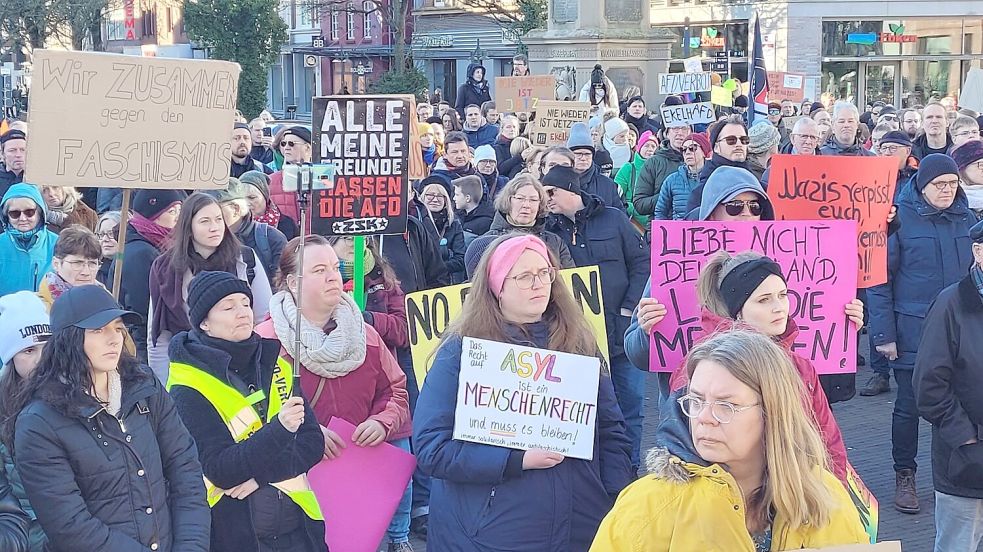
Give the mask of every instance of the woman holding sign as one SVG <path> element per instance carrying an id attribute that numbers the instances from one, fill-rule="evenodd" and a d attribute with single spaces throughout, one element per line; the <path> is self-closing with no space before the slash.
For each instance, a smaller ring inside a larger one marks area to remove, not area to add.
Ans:
<path id="1" fill-rule="evenodd" d="M 542 449 L 517 450 L 453 439 L 455 415 L 465 336 L 587 356 L 599 356 L 596 340 L 569 290 L 557 275 L 557 259 L 542 240 L 532 235 L 501 237 L 489 247 L 479 263 L 462 314 L 447 328 L 420 396 L 416 411 L 414 440 L 420 470 L 433 477 L 427 549 L 443 552 L 465 552 L 506 550 L 535 552 L 586 551 L 600 522 L 616 496 L 631 479 L 630 444 L 607 369 L 602 369 L 598 390 L 592 460 L 573 459 Z"/>
<path id="2" fill-rule="evenodd" d="M 666 404 L 670 411 L 660 427 L 657 441 L 666 447 L 651 450 L 648 456 L 650 474 L 628 488 L 602 523 L 591 550 L 598 552 L 639 550 L 664 551 L 725 550 L 735 552 L 785 550 L 868 543 L 869 539 L 847 491 L 828 470 L 826 452 L 819 432 L 799 397 L 806 391 L 786 352 L 758 332 L 730 331 L 705 341 L 690 352 L 685 369 L 690 384 L 685 393 Z"/>

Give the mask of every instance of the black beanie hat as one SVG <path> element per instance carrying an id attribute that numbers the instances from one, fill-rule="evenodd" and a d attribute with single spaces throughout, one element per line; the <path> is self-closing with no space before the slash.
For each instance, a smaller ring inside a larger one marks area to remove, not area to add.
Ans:
<path id="1" fill-rule="evenodd" d="M 979 140 L 971 140 L 950 151 L 951 155 L 958 168 L 962 170 L 972 163 L 983 159 L 983 141 Z"/>
<path id="2" fill-rule="evenodd" d="M 601 64 L 596 64 L 593 69 L 591 73 L 591 81 L 592 85 L 603 84 L 605 75 Z"/>
<path id="3" fill-rule="evenodd" d="M 582 194 L 582 189 L 580 183 L 580 176 L 575 172 L 573 168 L 562 166 L 556 166 L 552 168 L 542 177 L 541 182 L 544 187 L 549 187 L 558 188 L 576 194 Z"/>
<path id="4" fill-rule="evenodd" d="M 185 192 L 181 190 L 157 189 L 141 189 L 136 192 L 133 197 L 133 211 L 150 220 L 154 220 L 172 205 L 183 201 L 187 198 Z"/>
<path id="5" fill-rule="evenodd" d="M 959 171 L 955 161 L 947 155 L 943 154 L 930 154 L 922 159 L 919 163 L 915 184 L 917 190 L 920 194 L 930 182 L 940 176 L 947 174 L 959 175 Z"/>
<path id="6" fill-rule="evenodd" d="M 745 95 L 739 95 L 734 99 L 733 103 L 734 107 L 743 108 L 749 108 L 749 98 Z"/>
<path id="7" fill-rule="evenodd" d="M 736 320 L 744 305 L 754 292 L 769 275 L 776 275 L 785 280 L 780 266 L 773 260 L 765 255 L 739 264 L 727 273 L 721 281 L 720 292 L 731 318 Z"/>
<path id="8" fill-rule="evenodd" d="M 251 289 L 248 284 L 230 273 L 222 271 L 203 271 L 194 276 L 189 285 L 187 302 L 189 309 L 189 318 L 193 329 L 199 329 L 202 322 L 212 308 L 219 302 L 227 296 L 238 293 L 245 294 L 252 302 L 253 298 Z"/>
<path id="9" fill-rule="evenodd" d="M 683 101 L 679 96 L 673 95 L 669 95 L 664 99 L 663 106 L 670 106 L 683 105 Z"/>

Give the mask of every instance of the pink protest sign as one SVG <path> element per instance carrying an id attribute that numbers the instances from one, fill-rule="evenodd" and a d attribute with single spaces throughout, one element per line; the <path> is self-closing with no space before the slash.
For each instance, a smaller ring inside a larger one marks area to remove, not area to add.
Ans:
<path id="1" fill-rule="evenodd" d="M 696 287 L 701 267 L 720 250 L 734 253 L 753 250 L 769 256 L 781 265 L 787 281 L 790 314 L 800 328 L 792 350 L 813 362 L 819 374 L 856 372 L 857 331 L 845 316 L 844 307 L 856 296 L 858 259 L 855 221 L 691 222 L 652 220 L 652 296 L 667 306 L 668 314 L 653 330 L 650 345 L 650 367 L 652 371 L 673 371 L 680 366 L 691 346 L 703 336 Z"/>
<path id="2" fill-rule="evenodd" d="M 354 445 L 351 438 L 356 426 L 340 418 L 332 418 L 326 426 L 343 438 L 347 446 L 339 457 L 333 460 L 324 459 L 307 473 L 310 485 L 318 499 L 324 517 L 326 532 L 325 539 L 330 550 L 342 552 L 376 552 L 413 472 L 416 463 L 413 455 L 387 443 L 372 447 L 361 447 Z"/>

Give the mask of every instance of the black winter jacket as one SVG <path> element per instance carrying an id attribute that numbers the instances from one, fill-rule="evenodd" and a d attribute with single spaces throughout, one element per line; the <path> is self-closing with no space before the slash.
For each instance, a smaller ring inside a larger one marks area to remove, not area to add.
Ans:
<path id="1" fill-rule="evenodd" d="M 127 327 L 137 347 L 137 356 L 142 363 L 147 361 L 147 323 L 150 299 L 149 281 L 151 265 L 161 253 L 154 245 L 136 231 L 134 226 L 127 224 L 125 247 L 123 251 L 124 257 L 120 286 L 119 301 L 124 309 L 133 311 L 141 315 L 141 322 Z M 110 281 L 106 288 L 112 288 L 112 276 L 115 272 L 116 261 L 114 259 L 108 269 Z"/>
<path id="2" fill-rule="evenodd" d="M 983 345 L 979 344 L 983 331 L 983 300 L 970 275 L 961 281 L 943 290 L 936 299 L 925 320 L 912 379 L 919 413 L 933 425 L 932 460 L 934 487 L 938 492 L 968 498 L 983 499 Z M 963 444 L 973 439 L 981 441 L 973 444 Z"/>
<path id="3" fill-rule="evenodd" d="M 18 416 L 15 435 L 15 460 L 28 497 L 48 538 L 48 550 L 55 552 L 97 551 L 128 552 L 207 552 L 209 539 L 209 514 L 196 446 L 177 412 L 171 398 L 147 368 L 141 366 L 139 377 L 131 381 L 123 380 L 121 408 L 117 419 L 93 399 L 83 406 L 79 414 L 69 414 L 36 397 Z"/>
<path id="4" fill-rule="evenodd" d="M 12 492 L 12 487 L 8 481 L 5 471 L 0 469 L 0 550 L 7 552 L 29 552 L 30 541 L 28 536 L 31 523 L 31 519 L 20 506 L 19 502 Z"/>
<path id="5" fill-rule="evenodd" d="M 536 224 L 531 227 L 520 227 L 514 226 L 500 213 L 496 212 L 495 217 L 488 232 L 483 236 L 474 240 L 473 245 L 477 243 L 475 253 L 479 251 L 483 252 L 494 240 L 503 235 L 511 233 L 528 233 L 539 237 L 552 251 L 558 258 L 560 262 L 560 269 L 573 268 L 577 266 L 565 242 L 558 235 L 545 230 L 546 218 L 538 219 Z"/>
<path id="6" fill-rule="evenodd" d="M 255 251 L 270 281 L 272 282 L 279 266 L 282 251 L 288 240 L 281 231 L 267 224 L 254 222 L 251 215 L 242 221 L 236 235 L 242 243 Z M 259 247 L 260 240 L 257 239 L 257 233 L 261 233 L 265 236 L 264 247 Z"/>
<path id="7" fill-rule="evenodd" d="M 465 233 L 465 238 L 470 244 L 470 240 L 482 235 L 488 232 L 492 224 L 493 219 L 496 213 L 490 199 L 483 197 L 482 201 L 470 212 L 460 210 L 456 212 Z"/>
<path id="8" fill-rule="evenodd" d="M 442 259 L 437 243 L 427 231 L 422 222 L 415 217 L 409 216 L 407 220 L 407 232 L 401 235 L 382 235 L 382 254 L 390 262 L 399 280 L 401 289 L 407 294 L 423 290 L 444 286 L 450 284 L 449 275 Z"/>
<path id="9" fill-rule="evenodd" d="M 229 489 L 254 478 L 261 488 L 242 501 L 223 496 L 211 509 L 212 530 L 210 552 L 256 552 L 260 550 L 254 523 L 275 521 L 278 515 L 286 511 L 296 514 L 299 507 L 268 484 L 289 479 L 306 472 L 322 459 L 324 448 L 324 439 L 315 415 L 308 404 L 305 408 L 304 422 L 295 434 L 286 430 L 276 417 L 244 441 L 236 443 L 216 410 L 200 392 L 186 386 L 174 386 L 171 391 L 176 407 L 198 446 L 198 454 L 204 474 L 214 485 L 222 489 Z M 169 354 L 172 361 L 188 364 L 206 372 L 231 387 L 252 386 L 269 394 L 275 365 L 282 346 L 277 340 L 252 337 L 260 341 L 258 355 L 253 366 L 230 366 L 233 357 L 227 352 L 205 342 L 197 331 L 177 333 L 170 343 Z M 323 522 L 312 520 L 301 513 L 307 540 L 306 550 L 326 550 Z M 264 418 L 269 399 L 258 403 Z"/>
<path id="10" fill-rule="evenodd" d="M 484 102 L 491 101 L 488 81 L 486 72 L 481 81 L 477 81 L 473 80 L 474 72 L 479 68 L 485 69 L 479 64 L 471 63 L 467 69 L 467 77 L 464 83 L 460 85 L 456 95 L 455 109 L 458 113 L 462 121 L 465 120 L 465 110 L 468 105 L 477 105 L 479 108 Z"/>
<path id="11" fill-rule="evenodd" d="M 625 212 L 627 208 L 620 196 L 618 185 L 609 177 L 602 174 L 602 171 L 595 158 L 595 163 L 584 173 L 580 175 L 580 185 L 583 193 L 598 197 L 606 206 L 615 208 Z"/>

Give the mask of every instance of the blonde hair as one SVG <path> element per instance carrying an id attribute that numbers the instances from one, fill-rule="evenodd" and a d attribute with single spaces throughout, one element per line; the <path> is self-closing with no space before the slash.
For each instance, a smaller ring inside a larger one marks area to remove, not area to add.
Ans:
<path id="1" fill-rule="evenodd" d="M 461 313 L 449 325 L 444 333 L 438 351 L 451 336 L 470 337 L 508 343 L 514 340 L 503 331 L 507 322 L 501 310 L 499 299 L 492 291 L 488 279 L 488 266 L 490 257 L 502 243 L 521 234 L 509 233 L 494 240 L 484 252 L 475 270 L 471 287 L 464 302 Z M 602 369 L 608 372 L 592 330 L 564 280 L 558 276 L 551 285 L 550 298 L 542 317 L 550 329 L 547 349 L 600 358 L 602 362 Z M 551 248 L 547 248 L 550 266 L 560 267 L 559 260 Z"/>
<path id="2" fill-rule="evenodd" d="M 732 255 L 725 251 L 718 252 L 701 270 L 697 283 L 697 298 L 700 305 L 720 317 L 731 318 L 730 314 L 720 290 L 721 283 L 727 274 L 742 263 L 764 257 L 761 253 L 748 250 Z"/>
<path id="3" fill-rule="evenodd" d="M 447 222 L 449 226 L 454 221 L 454 210 L 451 201 L 451 199 L 446 189 L 442 184 L 436 183 L 430 183 L 421 190 L 420 195 L 422 197 L 430 191 L 433 190 L 438 192 L 443 196 L 445 205 L 444 204 L 444 209 L 447 215 Z"/>
<path id="4" fill-rule="evenodd" d="M 800 376 L 786 353 L 774 341 L 759 333 L 747 330 L 734 330 L 713 336 L 692 349 L 686 360 L 686 370 L 691 380 L 698 365 L 704 361 L 714 362 L 728 371 L 732 376 L 751 389 L 759 396 L 764 423 L 763 445 L 766 463 L 762 486 L 748 497 L 746 509 L 752 521 L 765 522 L 772 507 L 793 527 L 824 527 L 830 522 L 833 498 L 824 481 L 823 470 L 828 470 L 829 456 L 810 409 L 806 408 L 807 394 Z"/>
<path id="5" fill-rule="evenodd" d="M 519 155 L 532 145 L 531 141 L 527 137 L 518 136 L 511 141 L 509 152 L 512 156 Z"/>

